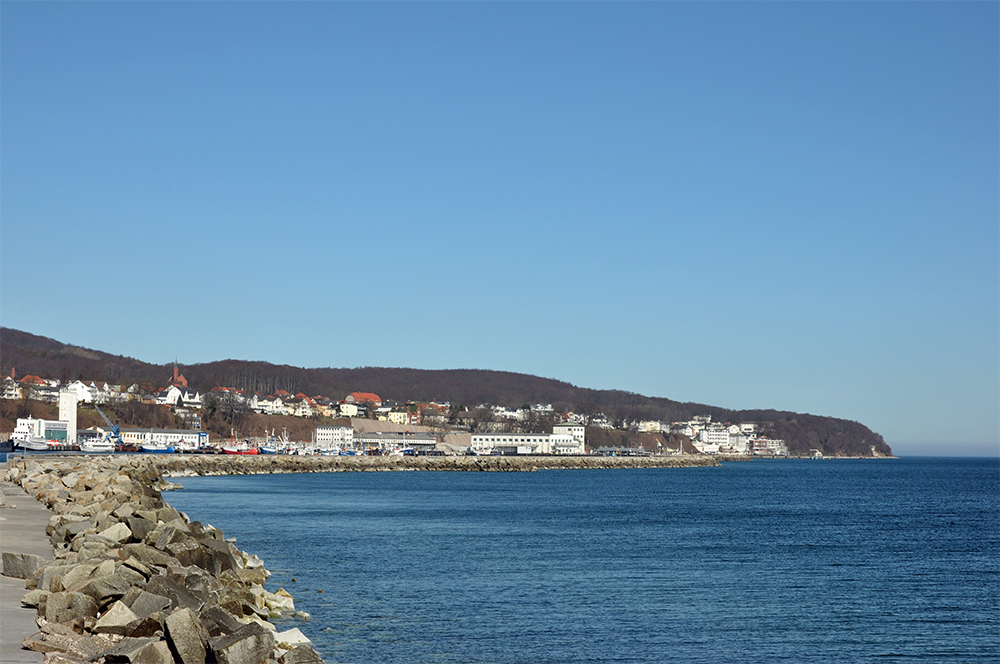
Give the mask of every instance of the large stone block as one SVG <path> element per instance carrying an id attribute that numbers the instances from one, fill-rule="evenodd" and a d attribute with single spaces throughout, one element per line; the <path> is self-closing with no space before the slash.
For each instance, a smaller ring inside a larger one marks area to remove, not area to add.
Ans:
<path id="1" fill-rule="evenodd" d="M 127 606 L 120 601 L 116 601 L 95 624 L 93 631 L 97 633 L 107 633 L 124 635 L 129 631 L 128 626 L 140 619 Z"/>
<path id="2" fill-rule="evenodd" d="M 145 618 L 129 625 L 124 636 L 135 637 L 163 637 L 165 629 L 164 626 L 167 614 L 161 611 L 156 611 Z"/>
<path id="3" fill-rule="evenodd" d="M 274 645 L 274 637 L 271 631 L 255 623 L 251 623 L 230 635 L 217 637 L 210 640 L 209 645 L 219 664 L 263 664 L 273 657 Z"/>
<path id="4" fill-rule="evenodd" d="M 82 588 L 81 591 L 93 597 L 100 607 L 106 606 L 112 602 L 119 600 L 126 595 L 131 588 L 131 584 L 118 575 L 112 575 L 95 579 Z"/>
<path id="5" fill-rule="evenodd" d="M 317 652 L 308 644 L 299 645 L 284 653 L 279 660 L 279 664 L 324 664 L 323 660 Z"/>
<path id="6" fill-rule="evenodd" d="M 62 584 L 64 589 L 73 589 L 87 582 L 103 561 L 99 560 L 90 559 L 73 567 L 62 575 Z"/>
<path id="7" fill-rule="evenodd" d="M 174 664 L 174 658 L 166 641 L 157 641 L 146 646 L 130 657 L 130 664 Z"/>
<path id="8" fill-rule="evenodd" d="M 3 551 L 2 555 L 3 575 L 12 578 L 27 579 L 33 576 L 37 570 L 46 565 L 49 561 L 42 557 L 32 554 Z"/>
<path id="9" fill-rule="evenodd" d="M 165 576 L 156 576 L 151 578 L 146 587 L 147 591 L 170 598 L 172 604 L 172 608 L 181 607 L 189 608 L 196 611 L 200 609 L 204 602 L 180 584 L 173 581 Z"/>
<path id="10" fill-rule="evenodd" d="M 182 608 L 176 610 L 168 616 L 165 622 L 167 639 L 183 664 L 205 664 L 206 658 L 206 646 L 209 636 L 198 616 L 190 609 Z"/>
<path id="11" fill-rule="evenodd" d="M 87 594 L 76 592 L 60 592 L 50 594 L 46 600 L 45 618 L 50 622 L 63 622 L 79 618 L 93 617 L 97 615 L 98 606 L 95 600 Z"/>
<path id="12" fill-rule="evenodd" d="M 166 545 L 166 550 L 172 555 L 184 566 L 196 566 L 216 574 L 222 571 L 217 556 L 210 556 L 210 550 L 200 544 L 197 540 L 189 538 Z"/>
<path id="13" fill-rule="evenodd" d="M 244 625 L 236 617 L 217 604 L 210 604 L 203 608 L 200 613 L 200 617 L 203 624 L 208 629 L 211 636 L 216 636 L 227 635 L 239 630 Z"/>
<path id="14" fill-rule="evenodd" d="M 165 567 L 176 563 L 175 559 L 171 556 L 150 546 L 143 544 L 136 543 L 134 544 L 126 544 L 123 548 L 126 554 L 135 558 L 142 563 L 148 566 L 151 565 L 161 567 Z"/>
<path id="15" fill-rule="evenodd" d="M 141 619 L 146 617 L 155 612 L 164 610 L 171 606 L 171 599 L 167 597 L 147 591 L 143 591 L 139 595 L 130 605 L 131 610 Z"/>
<path id="16" fill-rule="evenodd" d="M 103 652 L 99 653 L 99 657 L 103 657 L 106 664 L 131 664 L 138 661 L 141 652 L 147 647 L 160 641 L 160 639 L 153 637 L 138 638 L 134 637 L 125 637 L 119 643 Z"/>
<path id="17" fill-rule="evenodd" d="M 99 533 L 100 536 L 106 537 L 120 543 L 122 542 L 126 542 L 132 537 L 132 533 L 128 526 L 124 523 L 119 521 Z"/>
<path id="18" fill-rule="evenodd" d="M 236 557 L 235 547 L 231 544 L 223 540 L 213 539 L 200 540 L 204 546 L 213 551 L 218 559 L 221 572 L 238 568 Z"/>
<path id="19" fill-rule="evenodd" d="M 134 538 L 140 541 L 144 540 L 148 533 L 152 532 L 156 527 L 156 522 L 137 516 L 129 516 L 126 520 Z"/>

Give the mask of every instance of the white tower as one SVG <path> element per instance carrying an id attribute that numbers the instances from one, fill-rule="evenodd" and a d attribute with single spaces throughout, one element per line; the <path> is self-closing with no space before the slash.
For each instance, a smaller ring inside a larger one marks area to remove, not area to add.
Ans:
<path id="1" fill-rule="evenodd" d="M 72 445 L 77 445 L 77 406 L 78 396 L 75 390 L 61 390 L 59 394 L 59 420 L 67 422 L 67 444 Z"/>

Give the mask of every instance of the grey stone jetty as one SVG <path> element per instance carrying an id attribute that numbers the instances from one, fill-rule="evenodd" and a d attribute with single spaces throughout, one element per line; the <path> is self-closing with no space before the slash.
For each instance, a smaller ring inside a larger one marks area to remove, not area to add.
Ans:
<path id="1" fill-rule="evenodd" d="M 47 561 L 52 560 L 52 546 L 44 531 L 53 513 L 19 487 L 9 482 L 0 482 L 3 504 L 0 504 L 0 551 L 23 555 L 19 556 L 4 555 L 0 573 L 4 574 L 0 578 L 0 662 L 7 664 L 40 664 L 43 660 L 43 653 L 22 649 L 22 639 L 37 631 L 35 608 L 22 605 L 21 599 L 25 592 L 25 579 L 5 575 L 15 571 L 7 568 L 9 563 L 21 563 L 32 560 L 31 556 L 37 556 Z"/>

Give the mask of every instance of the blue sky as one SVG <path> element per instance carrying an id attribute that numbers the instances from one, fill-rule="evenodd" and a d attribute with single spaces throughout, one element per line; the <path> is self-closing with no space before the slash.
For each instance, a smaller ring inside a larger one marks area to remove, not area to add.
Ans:
<path id="1" fill-rule="evenodd" d="M 878 430 L 899 453 L 1000 454 L 1000 48 L 997 3 L 3 3 L 0 8 L 0 311 L 3 325 L 154 363 L 250 359 L 312 367 L 377 366 L 498 369 L 732 408 L 772 408 L 849 418 Z"/>

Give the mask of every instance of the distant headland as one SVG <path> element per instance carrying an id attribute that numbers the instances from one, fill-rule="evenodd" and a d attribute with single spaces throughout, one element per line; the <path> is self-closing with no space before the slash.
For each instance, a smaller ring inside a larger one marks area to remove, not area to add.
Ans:
<path id="1" fill-rule="evenodd" d="M 104 426 L 104 420 L 86 406 L 91 400 L 126 428 L 195 428 L 219 439 L 264 439 L 281 430 L 290 440 L 312 441 L 318 428 L 370 421 L 375 429 L 424 431 L 442 434 L 539 434 L 552 432 L 555 425 L 584 427 L 588 452 L 745 454 L 838 457 L 889 457 L 893 452 L 881 436 L 860 423 L 837 418 L 772 410 L 735 410 L 620 391 L 581 388 L 562 381 L 523 374 L 488 370 L 425 370 L 402 368 L 303 368 L 252 361 L 228 360 L 192 365 L 158 365 L 69 344 L 9 328 L 0 328 L 0 375 L 4 375 L 0 414 L 0 432 L 10 433 L 20 417 L 55 418 L 54 393 L 72 384 L 81 396 L 80 428 Z"/>

